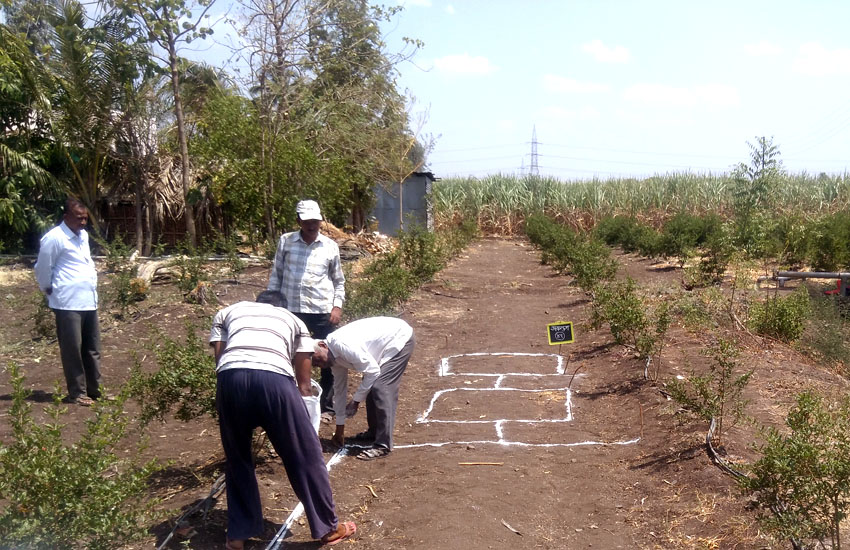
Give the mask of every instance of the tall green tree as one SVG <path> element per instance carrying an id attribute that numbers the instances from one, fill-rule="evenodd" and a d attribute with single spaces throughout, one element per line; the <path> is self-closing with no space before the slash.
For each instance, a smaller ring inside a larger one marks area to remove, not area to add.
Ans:
<path id="1" fill-rule="evenodd" d="M 405 99 L 396 88 L 396 64 L 402 60 L 399 56 L 387 55 L 380 31 L 379 22 L 393 18 L 399 8 L 387 10 L 371 5 L 365 0 L 341 0 L 329 3 L 317 16 L 320 22 L 310 36 L 309 69 L 314 77 L 309 86 L 314 99 L 317 124 L 314 129 L 316 144 L 325 159 L 342 167 L 344 177 L 350 182 L 351 219 L 355 230 L 366 226 L 366 214 L 374 202 L 373 188 L 376 184 L 396 181 L 399 172 L 407 172 L 407 154 L 415 141 L 409 132 Z"/>
<path id="2" fill-rule="evenodd" d="M 113 4 L 136 18 L 147 38 L 164 52 L 162 56 L 155 56 L 162 62 L 163 67 L 170 76 L 179 155 L 181 162 L 181 176 L 184 204 L 184 213 L 187 235 L 190 245 L 194 247 L 197 243 L 197 236 L 194 212 L 189 152 L 180 79 L 180 58 L 177 52 L 181 46 L 199 38 L 204 38 L 212 33 L 212 29 L 202 25 L 215 0 L 112 0 Z"/>
<path id="3" fill-rule="evenodd" d="M 39 234 L 48 225 L 46 203 L 58 200 L 60 185 L 48 169 L 57 150 L 53 144 L 45 115 L 50 107 L 51 81 L 42 63 L 34 53 L 24 32 L 16 33 L 10 26 L 0 25 L 0 249 L 4 252 L 18 252 L 26 246 L 23 239 L 28 232 Z"/>
<path id="4" fill-rule="evenodd" d="M 733 171 L 735 184 L 734 195 L 736 238 L 739 244 L 751 253 L 758 253 L 760 244 L 764 241 L 763 233 L 765 229 L 760 215 L 770 208 L 775 200 L 777 188 L 785 174 L 778 145 L 774 145 L 773 138 L 756 137 L 755 143 L 747 142 L 750 152 L 750 163 L 739 163 Z"/>
<path id="5" fill-rule="evenodd" d="M 52 49 L 47 63 L 56 83 L 56 89 L 50 123 L 54 138 L 63 149 L 72 175 L 68 184 L 70 191 L 89 207 L 95 227 L 99 226 L 97 202 L 100 192 L 105 186 L 104 176 L 107 161 L 119 127 L 118 121 L 125 107 L 123 103 L 125 87 L 139 76 L 139 64 L 144 62 L 144 53 L 136 48 L 137 42 L 126 18 L 118 11 L 108 11 L 87 27 L 88 17 L 84 7 L 76 0 L 61 0 L 59 8 L 54 16 Z"/>

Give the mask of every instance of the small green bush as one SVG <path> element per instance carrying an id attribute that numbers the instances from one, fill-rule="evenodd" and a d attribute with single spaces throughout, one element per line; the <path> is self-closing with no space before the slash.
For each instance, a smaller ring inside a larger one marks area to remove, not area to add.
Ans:
<path id="1" fill-rule="evenodd" d="M 410 274 L 417 285 L 431 280 L 435 274 L 443 268 L 448 258 L 441 249 L 436 235 L 419 226 L 415 225 L 398 233 L 398 248 L 399 258 L 403 266 Z"/>
<path id="2" fill-rule="evenodd" d="M 793 266 L 801 266 L 806 263 L 809 251 L 812 247 L 813 229 L 817 225 L 803 213 L 790 213 L 778 216 L 770 229 L 769 236 L 771 242 L 768 255 L 779 259 L 782 264 Z"/>
<path id="3" fill-rule="evenodd" d="M 205 260 L 202 256 L 196 255 L 191 256 L 179 255 L 173 260 L 172 265 L 176 267 L 178 272 L 177 277 L 177 286 L 184 294 L 192 291 L 203 281 L 207 280 L 208 277 L 204 268 Z"/>
<path id="4" fill-rule="evenodd" d="M 617 261 L 610 257 L 610 250 L 601 242 L 591 238 L 583 240 L 577 240 L 569 251 L 567 258 L 570 271 L 575 278 L 575 282 L 579 287 L 588 292 L 604 281 L 608 281 L 614 278 L 618 269 Z"/>
<path id="5" fill-rule="evenodd" d="M 764 301 L 751 304 L 748 322 L 752 330 L 759 334 L 777 339 L 787 343 L 797 340 L 802 334 L 810 312 L 810 300 L 808 292 L 802 285 L 789 296 L 783 298 L 775 294 Z"/>
<path id="6" fill-rule="evenodd" d="M 145 299 L 149 289 L 145 281 L 136 277 L 135 269 L 116 272 L 112 277 L 108 289 L 107 298 L 108 302 L 117 306 L 119 310 L 119 315 L 124 315 L 130 307 L 136 303 Z"/>
<path id="7" fill-rule="evenodd" d="M 658 253 L 666 257 L 678 257 L 682 263 L 697 250 L 705 246 L 723 234 L 723 221 L 717 214 L 698 216 L 685 212 L 680 212 L 665 223 L 658 239 Z"/>
<path id="8" fill-rule="evenodd" d="M 133 368 L 129 384 L 130 393 L 141 406 L 140 418 L 143 426 L 154 419 L 165 421 L 168 414 L 176 407 L 174 415 L 177 419 L 185 422 L 206 415 L 216 418 L 215 398 L 216 384 L 215 361 L 209 351 L 205 340 L 198 336 L 196 326 L 187 321 L 185 342 L 180 342 L 163 333 L 159 333 L 154 351 L 159 369 L 152 373 L 144 373 L 137 359 Z"/>
<path id="9" fill-rule="evenodd" d="M 695 252 L 692 263 L 684 267 L 683 274 L 683 281 L 686 288 L 694 288 L 703 287 L 722 282 L 728 266 L 735 254 L 732 244 L 732 238 L 723 226 L 718 226 L 706 234 L 706 240 L 700 250 Z"/>
<path id="10" fill-rule="evenodd" d="M 821 218 L 815 225 L 808 255 L 809 261 L 814 270 L 825 271 L 833 271 L 840 270 L 850 267 L 850 213 L 843 211 Z"/>
<path id="11" fill-rule="evenodd" d="M 684 326 L 690 330 L 703 332 L 707 329 L 715 328 L 721 325 L 721 319 L 728 318 L 727 309 L 722 291 L 719 287 L 712 286 L 685 292 L 678 296 L 671 306 L 672 313 L 682 320 Z"/>
<path id="12" fill-rule="evenodd" d="M 831 545 L 823 546 L 839 550 L 841 546 L 840 528 L 842 522 L 850 513 L 850 398 L 845 396 L 837 403 L 828 403 L 823 397 L 811 392 L 804 392 L 798 396 L 795 407 L 789 412 L 785 422 L 791 433 L 773 428 L 767 429 L 764 443 L 756 447 L 761 456 L 751 467 L 751 475 L 740 480 L 741 488 L 749 494 L 753 494 L 763 511 L 759 518 L 763 526 L 779 537 L 803 540 L 830 541 Z"/>
<path id="13" fill-rule="evenodd" d="M 818 360 L 828 364 L 837 364 L 845 371 L 850 364 L 850 323 L 841 311 L 840 303 L 831 297 L 817 296 L 810 301 L 810 314 L 803 332 L 798 342 L 800 347 L 806 352 Z"/>
<path id="14" fill-rule="evenodd" d="M 664 300 L 654 307 L 648 307 L 649 300 L 639 292 L 636 282 L 630 277 L 623 281 L 614 281 L 598 285 L 592 293 L 593 300 L 591 308 L 590 328 L 596 330 L 604 324 L 608 325 L 616 343 L 633 347 L 641 359 L 648 359 L 660 354 L 666 334 L 671 322 L 668 303 Z"/>
<path id="15" fill-rule="evenodd" d="M 753 371 L 736 376 L 740 351 L 734 343 L 721 338 L 702 353 L 713 358 L 708 372 L 703 375 L 691 374 L 686 380 L 672 379 L 667 382 L 667 388 L 672 398 L 681 404 L 688 410 L 708 421 L 715 418 L 717 442 L 721 441 L 723 433 L 729 426 L 729 419 L 733 424 L 743 417 L 747 401 L 742 398 L 742 394 L 749 381 Z"/>
<path id="16" fill-rule="evenodd" d="M 603 242 L 591 235 L 582 235 L 540 214 L 536 214 L 526 218 L 526 233 L 532 242 L 541 248 L 541 261 L 560 273 L 569 273 L 574 276 L 576 284 L 588 292 L 599 283 L 613 278 L 617 270 L 617 262 L 610 258 L 610 251 Z"/>
<path id="17" fill-rule="evenodd" d="M 617 215 L 612 217 L 607 217 L 601 220 L 594 229 L 594 235 L 610 246 L 619 246 L 626 252 L 637 252 L 644 256 L 656 256 L 659 250 L 659 234 L 651 227 L 630 216 Z"/>
<path id="18" fill-rule="evenodd" d="M 377 315 L 392 315 L 403 301 L 408 299 L 413 290 L 428 281 L 477 236 L 477 225 L 471 221 L 445 228 L 436 233 L 430 233 L 417 226 L 399 233 L 399 245 L 396 250 L 375 259 L 368 264 L 356 281 L 346 276 L 346 300 L 343 312 L 347 319 L 356 319 Z"/>
<path id="19" fill-rule="evenodd" d="M 122 547 L 145 536 L 151 520 L 156 518 L 152 510 L 157 501 L 147 498 L 149 476 L 162 468 L 154 461 L 145 463 L 119 457 L 119 447 L 124 443 L 130 418 L 122 409 L 128 395 L 124 391 L 113 401 L 98 401 L 93 408 L 84 432 L 78 441 L 68 442 L 61 419 L 67 411 L 57 387 L 53 403 L 46 407 L 47 421 L 35 420 L 27 398 L 30 393 L 24 386 L 24 377 L 15 363 L 9 365 L 12 388 L 11 410 L 7 417 L 12 432 L 0 446 L 0 533 L 3 548 L 52 549 L 57 548 L 103 550 Z"/>
<path id="20" fill-rule="evenodd" d="M 388 315 L 394 313 L 398 306 L 408 298 L 416 285 L 414 277 L 402 265 L 399 251 L 393 251 L 369 264 L 357 281 L 353 281 L 351 277 L 346 277 L 346 301 L 343 311 L 347 318 L 356 319 L 379 315 Z"/>

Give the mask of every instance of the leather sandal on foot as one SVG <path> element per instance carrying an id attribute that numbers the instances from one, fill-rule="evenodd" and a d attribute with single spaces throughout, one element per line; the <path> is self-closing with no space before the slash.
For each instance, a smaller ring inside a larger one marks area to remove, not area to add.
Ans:
<path id="1" fill-rule="evenodd" d="M 355 456 L 356 458 L 362 460 L 367 461 L 385 457 L 391 452 L 390 449 L 383 447 L 376 447 L 364 450 Z"/>
<path id="2" fill-rule="evenodd" d="M 73 398 L 68 397 L 63 400 L 64 403 L 71 404 L 75 404 L 86 407 L 90 407 L 94 404 L 94 400 L 86 395 L 83 395 Z"/>
<path id="3" fill-rule="evenodd" d="M 226 541 L 225 550 L 244 550 L 244 540 L 232 540 L 228 538 Z"/>
<path id="4" fill-rule="evenodd" d="M 356 533 L 356 527 L 355 522 L 340 522 L 336 530 L 323 537 L 320 542 L 324 545 L 335 545 L 349 538 Z"/>

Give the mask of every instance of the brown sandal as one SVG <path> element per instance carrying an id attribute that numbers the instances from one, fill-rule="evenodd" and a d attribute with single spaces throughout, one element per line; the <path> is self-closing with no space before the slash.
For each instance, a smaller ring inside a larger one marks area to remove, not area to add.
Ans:
<path id="1" fill-rule="evenodd" d="M 349 522 L 340 522 L 337 529 L 321 538 L 321 543 L 325 545 L 335 545 L 350 537 L 356 533 L 356 526 L 354 522 L 347 521 Z"/>
<path id="2" fill-rule="evenodd" d="M 244 550 L 244 540 L 232 540 L 228 538 L 226 540 L 225 550 Z"/>

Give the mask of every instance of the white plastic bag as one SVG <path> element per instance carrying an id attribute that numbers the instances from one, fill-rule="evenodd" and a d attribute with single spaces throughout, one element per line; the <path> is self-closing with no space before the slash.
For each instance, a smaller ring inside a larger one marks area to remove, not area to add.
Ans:
<path id="1" fill-rule="evenodd" d="M 321 420 L 321 412 L 320 399 L 322 392 L 320 385 L 315 380 L 311 380 L 312 396 L 302 396 L 310 418 L 311 423 L 318 436 Z"/>

